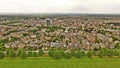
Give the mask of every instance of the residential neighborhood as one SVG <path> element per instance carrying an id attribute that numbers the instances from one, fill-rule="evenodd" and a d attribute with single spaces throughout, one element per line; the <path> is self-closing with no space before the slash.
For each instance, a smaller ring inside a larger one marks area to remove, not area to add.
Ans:
<path id="1" fill-rule="evenodd" d="M 85 51 L 92 50 L 98 50 L 102 48 L 107 48 L 112 49 L 116 48 L 116 44 L 119 43 L 120 43 L 120 25 L 119 20 L 120 22 L 120 17 L 108 16 L 104 17 L 96 16 L 80 16 L 76 15 L 56 16 L 52 15 L 50 16 L 10 16 L 0 16 L 0 49 L 4 50 L 7 48 L 12 48 L 16 50 L 20 48 L 27 50 L 35 50 L 44 49 L 42 50 L 47 51 L 51 48 L 55 48 L 55 49 L 59 48 L 63 48 L 66 50 L 77 49 Z"/>

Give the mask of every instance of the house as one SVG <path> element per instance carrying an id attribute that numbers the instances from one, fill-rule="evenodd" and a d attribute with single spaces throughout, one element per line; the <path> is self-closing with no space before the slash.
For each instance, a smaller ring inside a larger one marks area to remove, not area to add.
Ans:
<path id="1" fill-rule="evenodd" d="M 0 27 L 0 36 L 2 36 L 2 29 Z"/>
<path id="2" fill-rule="evenodd" d="M 50 45 L 50 47 L 62 47 L 63 46 L 62 43 L 56 42 L 52 42 Z"/>

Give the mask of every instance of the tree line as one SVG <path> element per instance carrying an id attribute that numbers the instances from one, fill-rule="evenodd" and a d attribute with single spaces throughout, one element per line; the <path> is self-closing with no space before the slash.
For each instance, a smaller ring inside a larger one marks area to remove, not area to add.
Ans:
<path id="1" fill-rule="evenodd" d="M 77 58 L 82 58 L 86 57 L 91 58 L 94 56 L 98 56 L 98 57 L 102 58 L 106 56 L 111 57 L 116 56 L 120 56 L 120 51 L 115 49 L 111 49 L 103 48 L 98 51 L 84 51 L 72 49 L 70 51 L 66 51 L 63 49 L 58 49 L 60 50 L 52 49 L 52 48 L 46 53 L 48 54 L 44 53 L 45 52 L 41 49 L 38 51 L 34 51 L 28 50 L 30 51 L 26 51 L 23 49 L 19 49 L 16 51 L 13 49 L 9 49 L 5 51 L 0 51 L 0 59 L 3 59 L 4 57 L 11 58 L 19 57 L 23 59 L 26 59 L 28 57 L 43 57 L 45 56 L 42 56 L 46 54 L 48 56 L 54 59 L 59 59 L 66 58 L 64 59 L 74 58 L 72 57 Z"/>

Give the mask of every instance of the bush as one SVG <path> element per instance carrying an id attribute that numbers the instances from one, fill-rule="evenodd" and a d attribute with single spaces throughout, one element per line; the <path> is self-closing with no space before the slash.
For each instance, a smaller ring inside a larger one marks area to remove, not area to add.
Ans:
<path id="1" fill-rule="evenodd" d="M 81 52 L 79 51 L 78 50 L 75 54 L 76 59 L 77 58 L 81 58 L 82 56 Z"/>
<path id="2" fill-rule="evenodd" d="M 32 51 L 30 49 L 27 54 L 27 56 L 31 57 L 32 55 Z"/>
<path id="3" fill-rule="evenodd" d="M 82 56 L 85 56 L 85 51 L 83 51 L 81 52 Z"/>
<path id="4" fill-rule="evenodd" d="M 115 48 L 118 49 L 120 49 L 120 43 L 119 41 L 116 45 L 115 43 Z"/>
<path id="5" fill-rule="evenodd" d="M 103 49 L 102 49 L 98 52 L 98 56 L 101 58 L 103 58 L 105 55 L 105 53 Z"/>
<path id="6" fill-rule="evenodd" d="M 87 52 L 87 56 L 88 58 L 92 58 L 92 54 L 89 50 L 89 52 Z"/>
<path id="7" fill-rule="evenodd" d="M 13 58 L 16 56 L 16 52 L 12 49 L 7 50 L 7 53 L 6 53 L 8 57 Z"/>
<path id="8" fill-rule="evenodd" d="M 22 50 L 20 55 L 22 59 L 25 59 L 27 56 L 25 51 L 23 50 Z"/>
<path id="9" fill-rule="evenodd" d="M 59 51 L 62 56 L 64 56 L 64 50 L 61 50 Z"/>
<path id="10" fill-rule="evenodd" d="M 40 49 L 38 53 L 38 56 L 42 56 L 44 53 L 42 49 Z"/>
<path id="11" fill-rule="evenodd" d="M 20 55 L 22 51 L 22 49 L 18 49 L 17 52 L 17 56 L 21 56 Z"/>
<path id="12" fill-rule="evenodd" d="M 50 49 L 48 53 L 51 58 L 54 53 L 54 50 L 52 49 Z"/>
<path id="13" fill-rule="evenodd" d="M 28 36 L 28 33 L 23 33 L 23 36 Z"/>
<path id="14" fill-rule="evenodd" d="M 0 51 L 0 59 L 3 59 L 4 57 L 4 53 Z"/>
<path id="15" fill-rule="evenodd" d="M 62 53 L 61 55 L 60 51 L 58 51 L 54 52 L 55 53 L 51 56 L 55 59 L 61 59 L 62 57 Z"/>
<path id="16" fill-rule="evenodd" d="M 111 57 L 115 55 L 114 54 L 113 50 L 109 50 L 107 53 L 107 56 Z"/>
<path id="17" fill-rule="evenodd" d="M 71 58 L 71 54 L 69 52 L 65 52 L 67 53 L 64 53 L 64 58 L 68 59 Z"/>
<path id="18" fill-rule="evenodd" d="M 38 55 L 38 53 L 36 52 L 32 52 L 32 57 L 37 57 Z"/>
<path id="19" fill-rule="evenodd" d="M 75 56 L 75 50 L 73 48 L 70 52 L 72 56 Z"/>
<path id="20" fill-rule="evenodd" d="M 114 56 L 119 56 L 120 54 L 120 52 L 116 50 L 114 50 Z"/>

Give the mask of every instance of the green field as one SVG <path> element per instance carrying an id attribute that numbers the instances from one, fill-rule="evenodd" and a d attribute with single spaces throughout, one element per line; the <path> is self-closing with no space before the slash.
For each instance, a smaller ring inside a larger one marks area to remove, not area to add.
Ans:
<path id="1" fill-rule="evenodd" d="M 26 59 L 4 59 L 0 60 L 0 68 L 120 68 L 120 58 L 103 58 L 105 59 L 96 58 L 88 59 L 90 58 L 75 59 L 76 58 L 66 59 L 56 60 L 49 58 L 30 58 Z"/>

